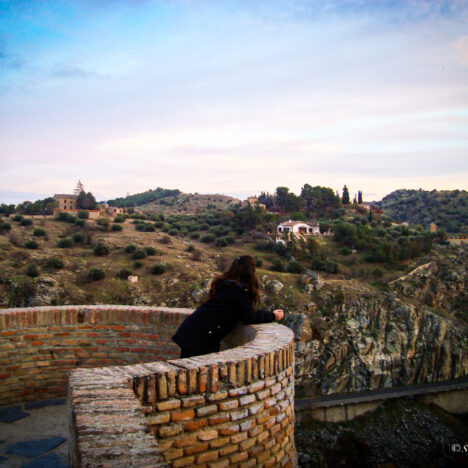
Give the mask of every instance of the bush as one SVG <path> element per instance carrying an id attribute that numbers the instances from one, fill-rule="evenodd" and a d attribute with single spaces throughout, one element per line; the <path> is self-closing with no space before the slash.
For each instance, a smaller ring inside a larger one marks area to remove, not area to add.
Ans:
<path id="1" fill-rule="evenodd" d="M 135 261 L 133 265 L 134 265 L 135 268 L 141 268 L 143 266 L 143 262 L 138 260 L 136 261 Z"/>
<path id="2" fill-rule="evenodd" d="M 91 268 L 88 273 L 88 279 L 92 281 L 95 281 L 103 279 L 105 276 L 105 274 L 103 270 L 98 268 Z"/>
<path id="3" fill-rule="evenodd" d="M 106 244 L 102 243 L 97 243 L 94 248 L 93 251 L 94 255 L 97 256 L 104 256 L 109 255 L 110 249 L 109 251 L 109 247 Z"/>
<path id="4" fill-rule="evenodd" d="M 148 246 L 144 247 L 144 249 L 145 253 L 149 256 L 153 256 L 156 255 L 157 251 L 156 250 L 153 246 Z"/>
<path id="5" fill-rule="evenodd" d="M 11 224 L 2 220 L 0 220 L 0 233 L 4 233 L 2 232 L 7 231 L 11 230 Z"/>
<path id="6" fill-rule="evenodd" d="M 84 237 L 82 233 L 81 232 L 77 232 L 73 234 L 72 238 L 75 243 L 80 243 L 84 241 Z"/>
<path id="7" fill-rule="evenodd" d="M 228 244 L 225 238 L 218 238 L 217 240 L 216 238 L 215 245 L 218 247 L 226 247 Z"/>
<path id="8" fill-rule="evenodd" d="M 137 246 L 133 244 L 129 244 L 124 248 L 124 252 L 127 253 L 132 253 L 136 251 L 137 250 Z"/>
<path id="9" fill-rule="evenodd" d="M 127 280 L 129 276 L 133 275 L 133 272 L 130 270 L 126 268 L 122 268 L 117 272 L 116 276 L 121 279 Z"/>
<path id="10" fill-rule="evenodd" d="M 40 228 L 35 228 L 33 231 L 33 236 L 40 237 L 45 237 L 46 235 L 46 231 L 44 229 Z"/>
<path id="11" fill-rule="evenodd" d="M 127 218 L 126 216 L 122 214 L 117 214 L 113 220 L 114 223 L 120 223 L 124 222 Z"/>
<path id="12" fill-rule="evenodd" d="M 19 214 L 16 215 L 11 219 L 16 222 L 20 222 L 25 218 L 21 215 L 17 215 Z"/>
<path id="13" fill-rule="evenodd" d="M 159 240 L 160 243 L 163 244 L 167 245 L 172 243 L 172 241 L 170 237 L 171 236 L 165 235 L 167 236 L 164 236 L 160 239 Z"/>
<path id="14" fill-rule="evenodd" d="M 151 274 L 156 275 L 162 274 L 166 271 L 166 267 L 165 265 L 161 263 L 154 264 L 156 265 L 151 266 L 150 271 Z"/>
<path id="15" fill-rule="evenodd" d="M 192 245 L 188 245 L 186 249 L 187 253 L 188 251 L 189 253 L 194 251 L 195 249 L 196 248 Z"/>
<path id="16" fill-rule="evenodd" d="M 169 235 L 171 236 L 175 236 L 179 234 L 179 231 L 176 229 L 170 229 L 168 232 Z"/>
<path id="17" fill-rule="evenodd" d="M 33 239 L 31 239 L 27 241 L 24 246 L 29 249 L 38 249 L 39 247 L 39 246 L 38 242 Z"/>
<path id="18" fill-rule="evenodd" d="M 257 257 L 255 257 L 255 259 L 256 267 L 261 268 L 263 264 L 263 260 Z"/>
<path id="19" fill-rule="evenodd" d="M 23 226 L 28 226 L 32 225 L 32 220 L 28 218 L 24 218 L 26 219 L 21 220 L 20 225 Z"/>
<path id="20" fill-rule="evenodd" d="M 121 225 L 117 224 L 113 224 L 111 227 L 111 231 L 117 232 L 118 231 L 122 231 L 122 229 L 123 229 Z"/>
<path id="21" fill-rule="evenodd" d="M 57 217 L 56 220 L 61 221 L 67 221 L 68 213 L 64 212 L 59 212 Z"/>
<path id="22" fill-rule="evenodd" d="M 146 254 L 145 250 L 141 249 L 138 249 L 133 253 L 132 258 L 135 260 L 140 260 L 144 258 L 146 258 L 147 254 Z"/>
<path id="23" fill-rule="evenodd" d="M 83 220 L 88 219 L 89 219 L 89 214 L 87 210 L 79 210 L 78 213 L 78 218 Z"/>
<path id="24" fill-rule="evenodd" d="M 82 219 L 77 218 L 75 221 L 75 224 L 79 226 L 83 226 L 85 225 L 85 221 L 86 220 Z"/>
<path id="25" fill-rule="evenodd" d="M 26 307 L 30 306 L 36 291 L 35 283 L 31 279 L 24 277 L 18 277 L 13 281 L 7 282 L 6 287 L 6 293 L 7 297 L 8 307 Z"/>
<path id="26" fill-rule="evenodd" d="M 209 243 L 214 241 L 215 240 L 215 236 L 212 234 L 206 234 L 199 240 L 204 243 Z"/>
<path id="27" fill-rule="evenodd" d="M 290 273 L 296 274 L 300 274 L 303 273 L 304 269 L 304 268 L 299 262 L 295 261 L 290 261 L 287 266 L 287 271 Z"/>
<path id="28" fill-rule="evenodd" d="M 28 265 L 26 271 L 26 275 L 29 277 L 35 277 L 39 276 L 39 271 L 38 266 L 32 263 Z"/>
<path id="29" fill-rule="evenodd" d="M 51 257 L 53 258 L 48 259 L 45 264 L 46 268 L 58 270 L 58 269 L 62 269 L 64 267 L 64 263 L 60 258 L 56 257 Z"/>
<path id="30" fill-rule="evenodd" d="M 72 247 L 73 243 L 71 238 L 62 238 L 64 239 L 59 239 L 57 242 L 57 247 L 62 248 L 68 248 Z"/>
<path id="31" fill-rule="evenodd" d="M 192 234 L 191 232 L 190 238 L 194 240 L 198 239 L 200 237 L 200 233 L 198 232 L 193 232 Z"/>
<path id="32" fill-rule="evenodd" d="M 105 231 L 108 231 L 110 227 L 111 223 L 110 219 L 108 218 L 100 218 L 97 220 L 97 224 L 102 227 Z"/>
<path id="33" fill-rule="evenodd" d="M 200 261 L 202 258 L 202 251 L 199 249 L 195 248 L 192 252 L 191 259 L 195 261 Z"/>
<path id="34" fill-rule="evenodd" d="M 68 223 L 72 224 L 76 222 L 77 218 L 73 215 L 67 213 L 66 216 L 65 222 L 66 221 Z"/>
<path id="35" fill-rule="evenodd" d="M 233 244 L 235 241 L 234 237 L 230 235 L 229 235 L 225 237 L 226 242 L 229 244 Z"/>
<path id="36" fill-rule="evenodd" d="M 282 263 L 279 259 L 274 259 L 273 261 L 270 269 L 273 271 L 282 272 L 284 272 L 284 267 Z"/>

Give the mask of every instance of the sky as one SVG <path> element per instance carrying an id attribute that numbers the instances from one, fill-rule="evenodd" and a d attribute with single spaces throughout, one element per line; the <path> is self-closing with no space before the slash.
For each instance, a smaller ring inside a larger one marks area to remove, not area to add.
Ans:
<path id="1" fill-rule="evenodd" d="M 468 1 L 331 1 L 281 0 L 256 1 L 32 0 L 0 1 L 0 203 L 15 203 L 73 191 L 78 179 L 101 201 L 158 187 L 177 188 L 188 193 L 222 193 L 242 198 L 285 185 L 298 195 L 304 184 L 327 186 L 340 191 L 346 183 L 352 195 L 362 189 L 365 201 L 378 200 L 395 189 L 408 188 L 432 190 L 468 189 Z"/>

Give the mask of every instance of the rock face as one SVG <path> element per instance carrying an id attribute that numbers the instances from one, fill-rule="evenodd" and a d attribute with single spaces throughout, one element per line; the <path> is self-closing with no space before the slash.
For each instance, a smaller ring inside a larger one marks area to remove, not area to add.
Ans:
<path id="1" fill-rule="evenodd" d="M 296 379 L 307 382 L 308 394 L 327 394 L 365 390 L 418 383 L 448 380 L 468 373 L 468 339 L 463 322 L 453 313 L 461 295 L 465 293 L 466 268 L 453 269 L 448 277 L 440 278 L 444 268 L 435 261 L 392 283 L 388 292 L 383 294 L 371 291 L 359 291 L 333 286 L 321 290 L 316 312 L 308 313 L 311 323 L 307 317 L 284 320 L 293 329 L 296 337 Z M 433 296 L 439 307 L 446 306 L 439 312 L 416 299 L 423 297 L 436 281 L 440 287 Z"/>

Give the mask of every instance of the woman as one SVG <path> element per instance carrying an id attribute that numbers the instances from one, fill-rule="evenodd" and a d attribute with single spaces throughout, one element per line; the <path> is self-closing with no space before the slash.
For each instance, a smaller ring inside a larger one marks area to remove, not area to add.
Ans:
<path id="1" fill-rule="evenodd" d="M 245 255 L 236 258 L 228 270 L 213 280 L 206 300 L 189 316 L 183 322 L 172 338 L 181 348 L 181 358 L 185 358 L 220 351 L 220 342 L 234 327 L 239 320 L 246 324 L 264 323 L 282 319 L 284 314 L 280 309 L 272 311 L 257 310 L 259 299 L 259 285 L 255 270 L 255 260 L 249 255 Z"/>

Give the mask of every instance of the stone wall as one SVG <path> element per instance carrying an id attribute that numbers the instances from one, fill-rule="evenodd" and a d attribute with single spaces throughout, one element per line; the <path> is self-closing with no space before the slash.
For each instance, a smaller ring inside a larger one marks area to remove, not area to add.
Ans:
<path id="1" fill-rule="evenodd" d="M 72 306 L 51 308 L 9 309 L 0 311 L 0 405 L 66 394 L 67 375 L 71 369 L 68 386 L 71 438 L 71 460 L 74 467 L 133 467 L 182 466 L 230 467 L 295 466 L 294 432 L 294 336 L 288 328 L 275 324 L 264 324 L 239 327 L 226 341 L 223 352 L 187 359 L 174 359 L 179 351 L 169 338 L 190 310 L 116 306 Z"/>

